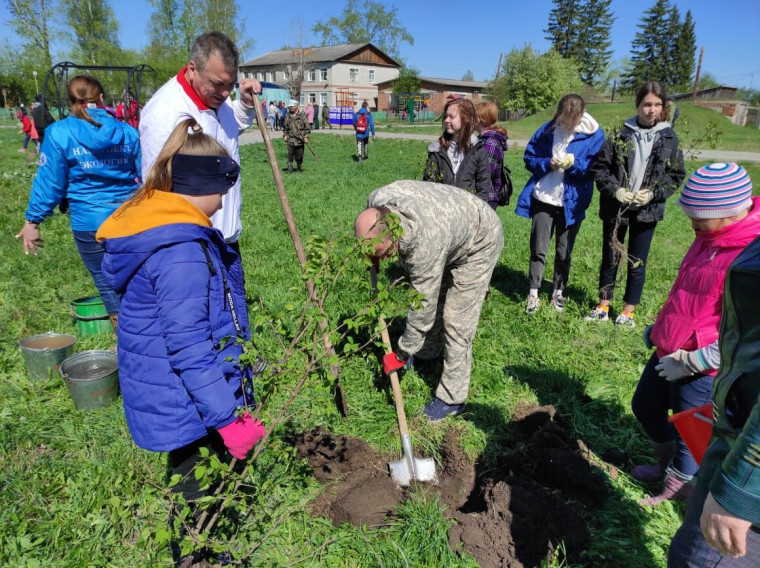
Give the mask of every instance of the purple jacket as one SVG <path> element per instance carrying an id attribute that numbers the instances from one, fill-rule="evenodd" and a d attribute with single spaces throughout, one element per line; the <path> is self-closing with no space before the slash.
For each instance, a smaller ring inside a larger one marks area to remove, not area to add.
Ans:
<path id="1" fill-rule="evenodd" d="M 665 304 L 658 314 L 650 336 L 651 343 L 657 347 L 657 356 L 662 357 L 681 349 L 692 351 L 709 345 L 718 338 L 724 289 L 724 279 L 729 266 L 742 250 L 760 234 L 760 197 L 753 197 L 753 207 L 744 219 L 715 231 L 698 234 L 685 256 Z M 717 371 L 713 370 L 705 373 L 715 375 Z"/>

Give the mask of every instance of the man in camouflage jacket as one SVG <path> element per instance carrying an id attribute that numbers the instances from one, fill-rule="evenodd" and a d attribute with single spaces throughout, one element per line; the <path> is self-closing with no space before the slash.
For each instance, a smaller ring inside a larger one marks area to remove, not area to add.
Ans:
<path id="1" fill-rule="evenodd" d="M 356 218 L 355 231 L 358 238 L 375 238 L 375 258 L 386 258 L 398 252 L 399 260 L 408 272 L 411 286 L 423 296 L 420 309 L 410 309 L 407 316 L 406 328 L 398 343 L 397 351 L 383 358 L 386 373 L 400 368 L 412 354 L 421 359 L 435 358 L 445 346 L 443 373 L 434 398 L 425 408 L 425 414 L 433 421 L 462 413 L 468 395 L 472 362 L 472 343 L 491 276 L 503 246 L 503 235 L 501 221 L 486 202 L 459 188 L 430 182 L 403 180 L 377 189 L 369 196 L 367 209 Z M 389 213 L 397 214 L 403 233 L 396 243 L 387 235 L 385 219 Z"/>
<path id="2" fill-rule="evenodd" d="M 294 157 L 296 162 L 298 172 L 302 172 L 302 165 L 304 153 L 304 145 L 308 143 L 308 137 L 310 133 L 310 127 L 305 113 L 299 109 L 298 102 L 294 100 L 290 100 L 288 113 L 286 115 L 284 123 L 283 139 L 287 144 L 288 151 L 287 164 L 287 169 L 288 173 L 293 173 L 293 163 Z"/>

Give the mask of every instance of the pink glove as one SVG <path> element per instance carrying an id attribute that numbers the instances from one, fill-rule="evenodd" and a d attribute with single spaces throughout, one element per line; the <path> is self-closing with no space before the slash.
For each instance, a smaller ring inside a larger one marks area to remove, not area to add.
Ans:
<path id="1" fill-rule="evenodd" d="M 244 414 L 238 417 L 231 423 L 226 426 L 217 429 L 230 453 L 233 457 L 240 460 L 244 460 L 249 452 L 255 445 L 266 433 L 265 427 L 260 420 L 253 420 L 250 414 L 246 411 Z"/>

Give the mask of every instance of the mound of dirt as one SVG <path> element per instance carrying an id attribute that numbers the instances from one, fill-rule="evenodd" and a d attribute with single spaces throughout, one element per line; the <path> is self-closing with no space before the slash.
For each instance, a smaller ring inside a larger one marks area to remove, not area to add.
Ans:
<path id="1" fill-rule="evenodd" d="M 587 520 L 592 509 L 601 505 L 606 497 L 606 485 L 600 471 L 590 463 L 591 451 L 581 442 L 573 439 L 555 416 L 555 408 L 548 406 L 524 408 L 511 426 L 512 431 L 501 447 L 502 458 L 481 472 L 463 453 L 454 429 L 448 430 L 444 442 L 438 485 L 429 489 L 438 493 L 448 515 L 456 521 L 449 532 L 449 543 L 453 550 L 463 550 L 474 556 L 482 568 L 517 568 L 538 566 L 563 541 L 570 562 L 577 562 L 589 539 Z M 336 526 L 346 522 L 358 526 L 379 526 L 408 495 L 408 491 L 397 487 L 387 471 L 388 458 L 377 454 L 362 440 L 335 435 L 319 429 L 296 436 L 295 443 L 298 457 L 307 459 L 319 481 L 326 484 L 326 489 L 314 503 L 313 512 L 331 519 Z"/>

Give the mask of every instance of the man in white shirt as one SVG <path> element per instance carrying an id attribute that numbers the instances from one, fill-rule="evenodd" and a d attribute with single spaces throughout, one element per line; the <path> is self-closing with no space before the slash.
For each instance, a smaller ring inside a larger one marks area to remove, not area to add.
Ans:
<path id="1" fill-rule="evenodd" d="M 209 32 L 198 37 L 192 47 L 188 64 L 158 90 L 147 103 L 142 111 L 139 128 L 142 151 L 142 173 L 145 178 L 170 134 L 177 124 L 189 116 L 195 118 L 202 127 L 204 132 L 218 141 L 235 161 L 240 162 L 238 137 L 252 122 L 255 115 L 253 93 L 261 93 L 261 85 L 256 79 L 244 79 L 240 81 L 237 101 L 229 98 L 236 85 L 239 59 L 238 51 L 231 39 L 219 32 Z M 236 183 L 223 198 L 223 207 L 211 219 L 214 227 L 220 230 L 228 242 L 237 249 L 237 242 L 242 231 L 240 177 Z"/>

